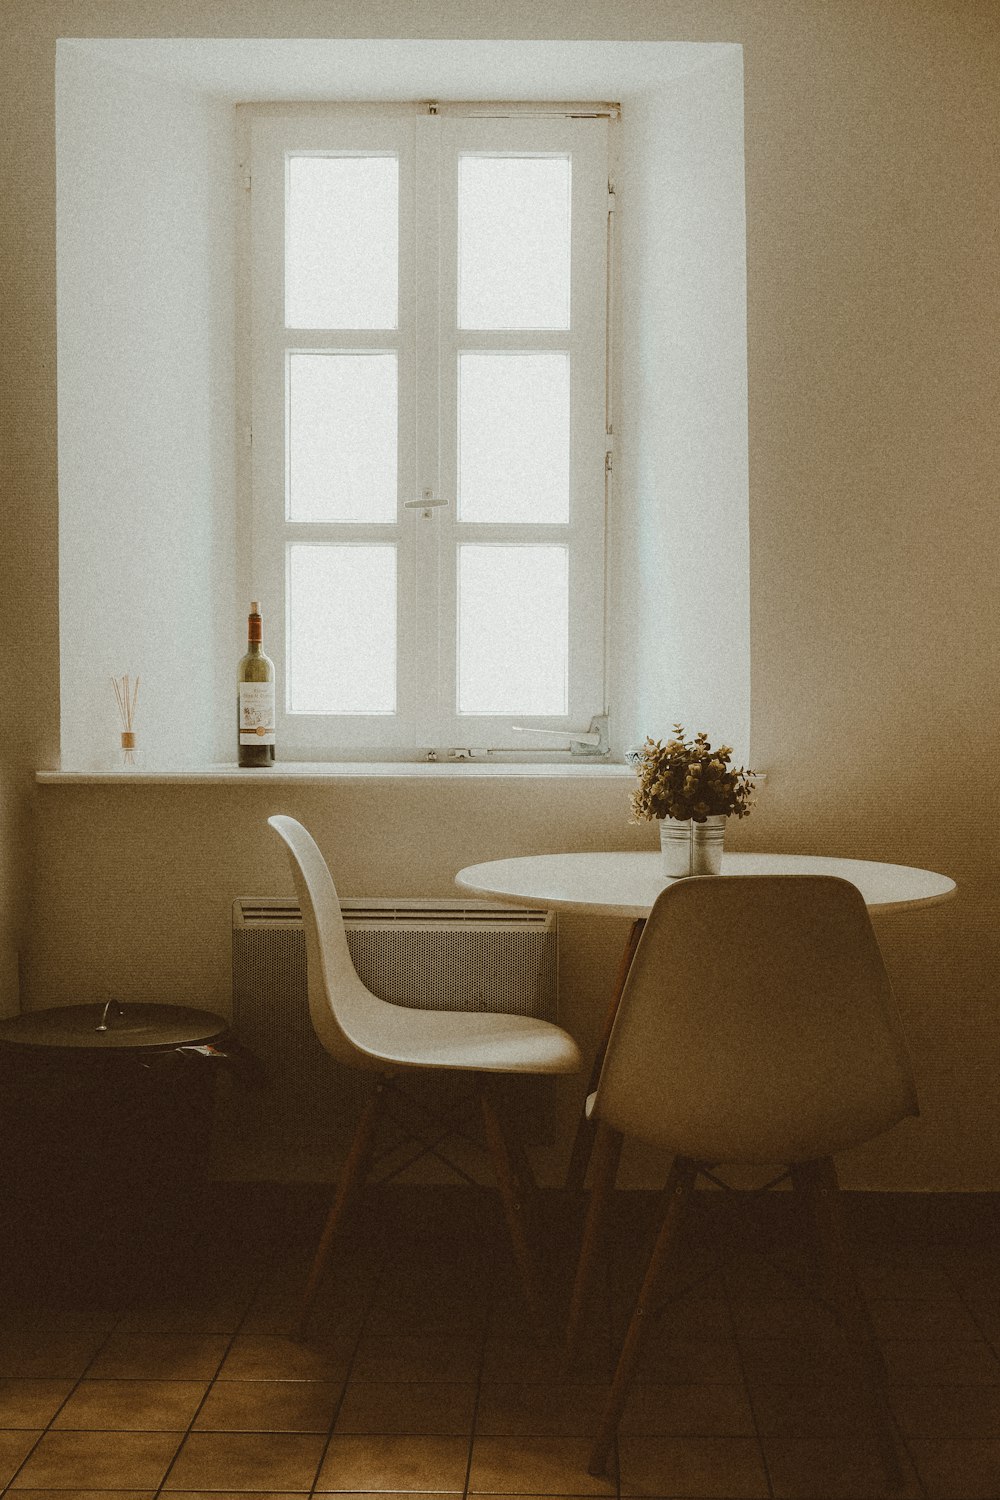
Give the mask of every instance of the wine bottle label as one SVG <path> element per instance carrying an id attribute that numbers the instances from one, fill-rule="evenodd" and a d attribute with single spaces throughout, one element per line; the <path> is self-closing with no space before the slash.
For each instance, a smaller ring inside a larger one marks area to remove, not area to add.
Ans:
<path id="1" fill-rule="evenodd" d="M 275 695 L 273 682 L 239 683 L 239 745 L 273 745 L 275 741 Z"/>

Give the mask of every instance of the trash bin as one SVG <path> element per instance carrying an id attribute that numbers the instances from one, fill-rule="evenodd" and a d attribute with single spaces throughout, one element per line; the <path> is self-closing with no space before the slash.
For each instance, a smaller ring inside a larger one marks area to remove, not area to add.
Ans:
<path id="1" fill-rule="evenodd" d="M 210 1150 L 217 1069 L 235 1060 L 224 1017 L 186 1007 L 110 1003 L 35 1011 L 0 1023 L 0 1185 L 7 1221 L 14 1226 L 19 1244 L 27 1249 L 84 1239 L 94 1231 L 113 1236 L 169 1219 L 190 1201 L 192 1190 L 204 1185 Z"/>

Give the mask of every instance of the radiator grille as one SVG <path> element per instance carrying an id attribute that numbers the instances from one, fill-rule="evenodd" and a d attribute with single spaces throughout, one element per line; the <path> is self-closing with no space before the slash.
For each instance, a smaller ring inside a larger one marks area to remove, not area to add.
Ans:
<path id="1" fill-rule="evenodd" d="M 557 988 L 557 930 L 554 916 L 546 911 L 497 907 L 485 902 L 342 901 L 349 950 L 362 981 L 381 999 L 412 1008 L 506 1012 L 555 1019 Z M 315 1036 L 308 1013 L 305 942 L 300 910 L 294 899 L 244 898 L 233 903 L 232 963 L 234 1029 L 241 1040 L 261 1062 L 265 1073 L 264 1108 L 250 1124 L 273 1144 L 318 1145 L 339 1134 L 346 1116 L 353 1116 L 368 1095 L 369 1077 L 333 1062 Z"/>

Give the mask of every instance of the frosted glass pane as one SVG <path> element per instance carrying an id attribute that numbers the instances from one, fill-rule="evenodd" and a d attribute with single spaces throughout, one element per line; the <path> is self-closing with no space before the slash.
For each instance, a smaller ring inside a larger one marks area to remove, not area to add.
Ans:
<path id="1" fill-rule="evenodd" d="M 392 329 L 398 325 L 398 160 L 392 156 L 324 156 L 294 155 L 288 158 L 285 252 L 285 320 L 290 328 Z"/>
<path id="2" fill-rule="evenodd" d="M 566 523 L 569 519 L 570 464 L 570 355 L 557 352 L 504 354 L 476 352 L 459 355 L 459 518 L 464 521 Z"/>
<path id="3" fill-rule="evenodd" d="M 458 219 L 459 241 L 459 327 L 466 329 L 567 329 L 570 325 L 570 196 L 571 166 L 569 157 L 462 155 L 459 160 Z"/>
<path id="4" fill-rule="evenodd" d="M 458 712 L 474 714 L 559 715 L 567 712 L 568 620 L 568 554 L 564 546 L 466 545 L 459 548 L 459 593 Z"/>
<path id="5" fill-rule="evenodd" d="M 396 711 L 396 548 L 390 545 L 295 545 L 289 548 L 289 706 L 292 713 L 383 714 Z"/>
<path id="6" fill-rule="evenodd" d="M 397 358 L 394 353 L 334 354 L 301 353 L 289 355 L 288 430 L 288 517 L 294 521 L 349 522 L 394 522 L 397 515 Z"/>

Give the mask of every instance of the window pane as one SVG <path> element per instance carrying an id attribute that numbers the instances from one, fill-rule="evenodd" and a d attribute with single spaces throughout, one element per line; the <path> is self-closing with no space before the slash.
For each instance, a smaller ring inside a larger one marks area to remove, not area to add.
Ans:
<path id="1" fill-rule="evenodd" d="M 393 353 L 326 354 L 294 353 L 289 355 L 288 428 L 288 518 L 293 521 L 394 522 L 397 516 L 397 356 Z"/>
<path id="2" fill-rule="evenodd" d="M 462 155 L 459 160 L 459 327 L 466 329 L 564 329 L 570 327 L 570 157 Z"/>
<path id="3" fill-rule="evenodd" d="M 396 547 L 389 545 L 295 545 L 289 548 L 289 710 L 294 713 L 382 714 L 396 711 Z"/>
<path id="4" fill-rule="evenodd" d="M 564 546 L 466 545 L 459 547 L 459 591 L 458 712 L 473 714 L 559 715 L 567 712 L 568 620 L 568 553 Z"/>
<path id="5" fill-rule="evenodd" d="M 570 460 L 570 355 L 558 352 L 504 354 L 475 352 L 459 355 L 459 518 L 464 521 L 566 523 L 569 519 Z"/>
<path id="6" fill-rule="evenodd" d="M 288 158 L 285 275 L 285 317 L 288 328 L 391 329 L 398 325 L 398 159 L 392 156 L 345 156 L 293 155 Z"/>

